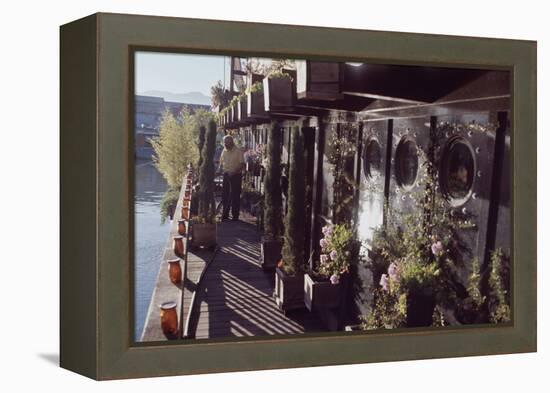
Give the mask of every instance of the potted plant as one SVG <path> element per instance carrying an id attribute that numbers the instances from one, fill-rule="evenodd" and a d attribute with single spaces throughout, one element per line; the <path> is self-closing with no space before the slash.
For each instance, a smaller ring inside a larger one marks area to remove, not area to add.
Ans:
<path id="1" fill-rule="evenodd" d="M 216 123 L 212 120 L 210 120 L 206 134 L 203 148 L 201 153 L 202 157 L 202 162 L 199 175 L 199 190 L 193 196 L 197 193 L 198 211 L 198 215 L 192 219 L 191 233 L 192 245 L 195 247 L 202 247 L 211 248 L 216 246 L 217 229 L 215 217 L 214 184 L 215 171 L 214 160 L 216 137 Z"/>
<path id="2" fill-rule="evenodd" d="M 297 99 L 308 99 L 332 101 L 342 100 L 345 96 L 342 94 L 343 88 L 344 63 L 338 62 L 327 62 L 304 60 L 296 61 L 297 87 Z"/>
<path id="3" fill-rule="evenodd" d="M 269 130 L 268 135 L 267 147 L 266 174 L 264 178 L 264 235 L 261 241 L 261 252 L 260 256 L 263 269 L 275 269 L 277 263 L 281 258 L 282 239 L 281 238 L 283 230 L 282 215 L 282 191 L 280 186 L 281 170 L 281 148 L 282 136 L 279 121 L 273 121 Z"/>
<path id="4" fill-rule="evenodd" d="M 271 112 L 275 112 L 279 111 L 283 112 L 292 111 L 294 106 L 296 93 L 295 82 L 295 71 L 283 69 L 281 70 L 272 72 L 263 79 L 264 105 L 265 111 Z"/>
<path id="5" fill-rule="evenodd" d="M 237 107 L 238 118 L 239 122 L 243 123 L 247 121 L 248 120 L 248 116 L 247 107 L 248 107 L 247 100 L 247 96 L 246 94 L 242 94 L 238 96 L 238 100 L 236 105 Z"/>
<path id="6" fill-rule="evenodd" d="M 267 114 L 265 108 L 263 88 L 263 82 L 260 80 L 252 84 L 247 90 L 247 113 L 250 118 L 255 119 L 267 119 Z"/>
<path id="7" fill-rule="evenodd" d="M 354 248 L 356 244 L 353 232 L 347 223 L 343 224 L 329 225 L 322 227 L 323 237 L 320 241 L 321 251 L 319 262 L 315 269 L 305 275 L 304 280 L 304 302 L 306 306 L 310 311 L 321 308 L 335 308 L 340 304 L 344 290 L 344 281 L 348 279 L 349 272 L 351 261 L 355 256 Z"/>
<path id="8" fill-rule="evenodd" d="M 304 171 L 303 136 L 300 127 L 294 127 L 292 134 L 289 180 L 289 191 L 288 212 L 285 218 L 285 229 L 281 260 L 276 268 L 275 281 L 275 290 L 274 294 L 278 307 L 285 312 L 292 309 L 303 308 L 304 304 L 303 290 L 304 286 L 304 220 L 303 216 L 305 209 L 305 182 L 303 181 Z"/>

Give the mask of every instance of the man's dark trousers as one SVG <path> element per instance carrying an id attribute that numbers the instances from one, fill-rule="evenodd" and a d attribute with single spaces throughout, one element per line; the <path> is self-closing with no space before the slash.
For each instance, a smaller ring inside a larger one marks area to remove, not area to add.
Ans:
<path id="1" fill-rule="evenodd" d="M 235 174 L 231 175 L 227 173 L 224 173 L 223 182 L 222 197 L 223 211 L 222 218 L 227 219 L 229 218 L 229 211 L 231 207 L 232 219 L 238 219 L 240 211 L 240 199 L 242 180 L 242 174 L 240 173 Z"/>

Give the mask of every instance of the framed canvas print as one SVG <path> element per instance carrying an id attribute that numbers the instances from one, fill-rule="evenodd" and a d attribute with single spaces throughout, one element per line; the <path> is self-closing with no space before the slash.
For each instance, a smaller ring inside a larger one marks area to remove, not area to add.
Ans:
<path id="1" fill-rule="evenodd" d="M 526 41 L 414 34 L 99 13 L 61 26 L 61 366 L 95 379 L 109 379 L 525 352 L 536 351 L 536 42 Z"/>

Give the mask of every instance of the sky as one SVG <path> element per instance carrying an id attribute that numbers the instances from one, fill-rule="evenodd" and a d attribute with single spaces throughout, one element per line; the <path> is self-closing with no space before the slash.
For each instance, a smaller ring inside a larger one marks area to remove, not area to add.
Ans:
<path id="1" fill-rule="evenodd" d="M 136 52 L 135 67 L 135 89 L 137 94 L 152 90 L 157 90 L 175 93 L 182 93 L 199 92 L 210 97 L 210 87 L 219 80 L 224 81 L 224 59 L 226 64 L 226 74 L 229 74 L 229 61 L 228 57 L 209 55 L 199 55 L 172 53 L 146 52 Z M 228 82 L 228 76 L 226 76 L 226 86 Z"/>

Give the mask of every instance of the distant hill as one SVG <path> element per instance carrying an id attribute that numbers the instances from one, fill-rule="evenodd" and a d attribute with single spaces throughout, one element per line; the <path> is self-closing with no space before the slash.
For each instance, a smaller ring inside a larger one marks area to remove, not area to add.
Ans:
<path id="1" fill-rule="evenodd" d="M 165 101 L 195 104 L 211 105 L 211 97 L 207 96 L 200 92 L 178 93 L 167 92 L 165 91 L 150 90 L 148 91 L 140 92 L 139 95 L 159 97 L 163 97 Z"/>

